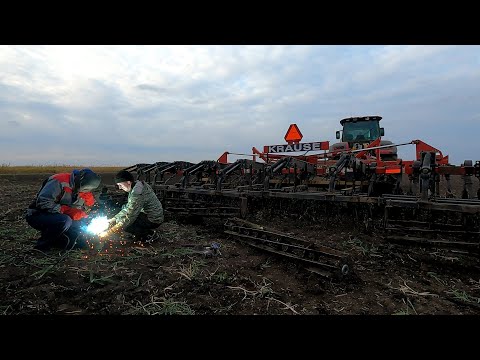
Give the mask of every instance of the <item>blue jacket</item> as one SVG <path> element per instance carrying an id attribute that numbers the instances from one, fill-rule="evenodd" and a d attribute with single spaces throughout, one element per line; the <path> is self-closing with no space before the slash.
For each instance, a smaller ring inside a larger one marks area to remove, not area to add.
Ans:
<path id="1" fill-rule="evenodd" d="M 75 176 L 81 171 L 77 170 L 73 170 L 72 173 L 63 173 L 50 176 L 36 195 L 36 199 L 29 209 L 45 211 L 51 213 L 61 213 L 61 206 L 66 205 L 73 208 L 84 209 L 85 202 L 83 198 L 78 196 L 78 192 L 74 192 L 75 182 Z"/>

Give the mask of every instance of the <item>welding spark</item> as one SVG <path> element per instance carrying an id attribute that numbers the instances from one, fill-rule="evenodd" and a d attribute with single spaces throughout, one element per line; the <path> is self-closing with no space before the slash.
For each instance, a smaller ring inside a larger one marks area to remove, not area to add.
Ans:
<path id="1" fill-rule="evenodd" d="M 100 217 L 93 218 L 89 225 L 86 227 L 86 231 L 93 234 L 97 235 L 108 229 L 108 221 L 106 216 L 98 216 Z"/>

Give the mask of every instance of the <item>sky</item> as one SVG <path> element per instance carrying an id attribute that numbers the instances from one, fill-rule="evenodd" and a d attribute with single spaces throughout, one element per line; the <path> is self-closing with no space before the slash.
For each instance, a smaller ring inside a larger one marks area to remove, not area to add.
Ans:
<path id="1" fill-rule="evenodd" d="M 384 139 L 399 143 L 419 139 L 449 155 L 451 164 L 460 165 L 465 159 L 480 161 L 480 46 L 396 45 L 390 46 L 262 45 L 248 46 L 230 45 L 152 46 L 16 45 L 0 47 L 0 165 L 40 165 L 63 164 L 69 165 L 124 166 L 161 161 L 187 161 L 216 160 L 225 151 L 250 154 L 253 146 L 260 150 L 266 145 L 285 144 L 284 136 L 290 124 L 295 123 L 303 134 L 302 142 L 327 141 L 335 144 L 335 131 L 341 129 L 340 120 L 345 117 L 376 115 L 384 117 L 380 123 L 385 130 Z M 405 160 L 414 160 L 414 145 L 399 147 L 399 156 Z M 230 156 L 232 161 L 242 156 Z"/>

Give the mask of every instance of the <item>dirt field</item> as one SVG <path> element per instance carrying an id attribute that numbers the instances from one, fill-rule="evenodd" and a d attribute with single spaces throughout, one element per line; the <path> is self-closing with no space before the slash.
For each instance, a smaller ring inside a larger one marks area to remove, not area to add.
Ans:
<path id="1" fill-rule="evenodd" d="M 0 176 L 0 314 L 222 314 L 251 315 L 255 314 L 372 315 L 480 314 L 480 274 L 479 259 L 441 250 L 396 245 L 384 242 L 380 234 L 368 235 L 351 230 L 346 226 L 294 221 L 284 218 L 265 219 L 261 214 L 252 214 L 250 220 L 271 230 L 289 233 L 300 238 L 347 252 L 353 260 L 354 272 L 346 281 L 330 281 L 310 273 L 287 261 L 248 247 L 222 233 L 222 221 L 211 220 L 198 223 L 169 219 L 160 227 L 161 238 L 149 246 L 127 245 L 110 252 L 90 250 L 43 253 L 33 249 L 38 233 L 27 225 L 22 214 L 35 194 L 43 179 L 43 175 Z M 208 246 L 215 242 L 220 244 L 221 255 L 209 257 L 191 252 L 189 244 Z"/>

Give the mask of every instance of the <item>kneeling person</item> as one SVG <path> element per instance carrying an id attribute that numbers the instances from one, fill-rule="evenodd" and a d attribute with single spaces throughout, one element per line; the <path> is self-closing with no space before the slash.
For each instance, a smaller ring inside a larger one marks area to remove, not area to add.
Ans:
<path id="1" fill-rule="evenodd" d="M 110 228 L 98 236 L 103 237 L 122 230 L 135 236 L 135 238 L 141 241 L 148 241 L 150 236 L 154 233 L 154 229 L 158 228 L 164 220 L 163 208 L 159 200 L 151 187 L 148 183 L 139 180 L 135 181 L 133 176 L 129 171 L 122 170 L 115 175 L 115 182 L 119 188 L 129 193 L 127 203 L 123 205 L 121 211 L 109 220 Z"/>
<path id="2" fill-rule="evenodd" d="M 41 236 L 37 241 L 35 248 L 41 250 L 48 250 L 53 247 L 68 249 L 87 247 L 86 240 L 80 236 L 83 219 L 88 217 L 88 213 L 96 201 L 92 191 L 96 189 L 101 182 L 101 177 L 90 169 L 86 168 L 81 170 L 74 170 L 70 173 L 60 173 L 51 176 L 44 181 L 34 200 L 26 211 L 26 222 L 35 229 L 41 231 Z"/>

